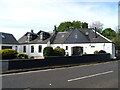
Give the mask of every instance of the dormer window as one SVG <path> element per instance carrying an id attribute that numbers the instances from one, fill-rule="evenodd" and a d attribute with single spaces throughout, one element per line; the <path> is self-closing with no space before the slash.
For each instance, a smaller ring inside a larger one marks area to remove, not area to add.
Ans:
<path id="1" fill-rule="evenodd" d="M 76 40 L 78 37 L 77 33 L 75 36 Z"/>
<path id="2" fill-rule="evenodd" d="M 41 32 L 39 36 L 39 39 L 42 40 L 43 40 L 43 32 Z"/>
<path id="3" fill-rule="evenodd" d="M 85 35 L 88 36 L 89 34 L 89 32 L 86 32 Z"/>

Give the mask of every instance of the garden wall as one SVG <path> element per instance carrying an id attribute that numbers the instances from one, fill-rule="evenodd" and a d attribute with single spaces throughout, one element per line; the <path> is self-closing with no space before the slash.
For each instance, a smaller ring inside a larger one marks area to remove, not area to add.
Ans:
<path id="1" fill-rule="evenodd" d="M 12 70 L 25 69 L 35 68 L 46 67 L 52 66 L 63 65 L 78 64 L 83 63 L 98 62 L 109 61 L 110 59 L 110 54 L 85 54 L 87 55 L 77 56 L 62 56 L 56 57 L 58 56 L 54 57 L 56 56 L 52 57 L 46 57 L 43 59 L 22 59 L 6 60 L 0 60 L 0 63 L 2 63 L 2 67 L 1 65 L 0 68 L 2 68 L 2 71 Z"/>

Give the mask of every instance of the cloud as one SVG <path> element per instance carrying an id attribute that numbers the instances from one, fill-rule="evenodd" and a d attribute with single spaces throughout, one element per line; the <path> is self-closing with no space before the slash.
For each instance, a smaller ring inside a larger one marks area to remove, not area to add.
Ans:
<path id="1" fill-rule="evenodd" d="M 0 19 L 0 32 L 4 32 L 13 33 L 16 38 L 18 39 L 19 38 L 28 31 L 30 31 L 30 29 L 34 29 L 36 33 L 37 32 L 41 29 L 46 31 L 50 31 L 53 30 L 53 26 L 56 25 L 58 26 L 61 22 L 66 21 L 70 21 L 77 20 L 90 23 L 93 21 L 99 21 L 103 23 L 105 28 L 108 27 L 115 28 L 113 27 L 117 26 L 117 6 L 117 0 L 115 0 L 116 2 L 106 3 L 100 1 L 102 0 L 92 0 L 92 2 L 89 0 L 48 0 L 0 0 L 0 12 L 1 10 Z M 112 1 L 113 0 L 108 0 L 110 1 L 108 2 Z M 94 2 L 97 1 L 96 3 Z M 102 3 L 99 3 L 100 2 Z M 19 33 L 20 32 L 22 33 Z"/>

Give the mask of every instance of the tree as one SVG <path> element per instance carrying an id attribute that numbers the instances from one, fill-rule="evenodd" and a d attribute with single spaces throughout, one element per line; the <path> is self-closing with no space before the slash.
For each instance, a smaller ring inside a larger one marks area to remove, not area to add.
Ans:
<path id="1" fill-rule="evenodd" d="M 82 24 L 82 28 L 88 28 L 88 23 L 84 22 Z"/>
<path id="2" fill-rule="evenodd" d="M 116 50 L 120 50 L 120 42 L 119 38 L 120 40 L 120 35 L 119 31 L 116 32 L 110 28 L 105 28 L 107 29 L 103 30 L 102 35 L 108 38 L 114 42 L 115 44 Z"/>
<path id="3" fill-rule="evenodd" d="M 95 21 L 91 23 L 93 24 L 90 25 L 90 28 L 95 28 L 96 27 L 97 28 L 97 32 L 101 33 L 103 28 L 103 24 L 99 21 Z"/>
<path id="4" fill-rule="evenodd" d="M 70 22 L 63 22 L 58 26 L 57 30 L 63 32 L 66 30 L 68 30 L 72 28 L 72 23 Z"/>
<path id="5" fill-rule="evenodd" d="M 102 35 L 110 39 L 111 40 L 115 38 L 116 37 L 116 33 L 113 29 L 109 28 L 107 28 L 102 31 Z"/>
<path id="6" fill-rule="evenodd" d="M 88 23 L 79 21 L 72 21 L 74 22 L 66 21 L 68 22 L 64 22 L 60 23 L 60 24 L 57 29 L 58 31 L 63 32 L 67 30 L 75 29 L 84 28 L 88 28 Z"/>

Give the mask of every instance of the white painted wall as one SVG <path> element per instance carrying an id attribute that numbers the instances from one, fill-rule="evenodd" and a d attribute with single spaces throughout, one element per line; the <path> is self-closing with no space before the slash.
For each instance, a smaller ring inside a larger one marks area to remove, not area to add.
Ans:
<path id="1" fill-rule="evenodd" d="M 106 51 L 106 52 L 111 54 L 111 58 L 114 58 L 115 56 L 115 45 L 112 43 L 85 43 L 81 44 L 52 44 L 51 46 L 54 48 L 58 46 L 64 49 L 66 49 L 66 46 L 68 46 L 68 50 L 65 51 L 70 53 L 68 54 L 71 55 L 72 55 L 72 49 L 70 48 L 77 46 L 83 47 L 83 53 L 87 52 L 85 53 L 90 54 L 94 54 L 94 51 L 98 50 L 98 51 L 102 50 Z"/>
<path id="2" fill-rule="evenodd" d="M 72 54 L 72 47 L 78 46 L 83 47 L 83 53 L 87 52 L 85 53 L 89 54 L 94 54 L 94 51 L 99 50 L 97 51 L 102 50 L 106 51 L 106 52 L 111 54 L 111 58 L 115 57 L 115 47 L 113 43 L 84 43 L 82 44 L 51 44 L 52 47 L 55 48 L 58 46 L 61 48 L 65 49 L 65 51 L 69 53 L 70 57 Z M 26 46 L 26 54 L 28 54 L 30 56 L 43 56 L 43 50 L 47 45 L 47 44 L 23 44 L 25 45 L 21 45 L 17 48 L 19 48 L 18 51 L 20 53 L 24 53 L 23 50 L 23 46 Z M 39 45 L 43 46 L 42 47 L 42 52 L 40 53 L 39 54 L 38 49 Z M 31 53 L 31 46 L 34 46 L 34 53 Z M 66 50 L 66 46 L 68 46 L 68 50 Z"/>
<path id="3" fill-rule="evenodd" d="M 12 46 L 12 49 L 17 50 L 16 46 L 19 47 L 19 45 L 9 44 L 0 44 L 0 51 L 2 48 L 2 46 Z"/>
<path id="4" fill-rule="evenodd" d="M 25 52 L 23 52 L 23 46 L 26 46 L 26 50 L 26 54 L 29 56 L 43 56 L 43 51 L 43 50 L 47 45 L 47 44 L 23 44 L 25 45 L 20 45 L 19 49 L 19 53 L 24 53 L 25 53 Z M 38 52 L 39 46 L 40 45 L 42 46 L 42 51 L 41 49 L 42 52 L 40 53 Z M 34 53 L 31 53 L 31 46 L 34 46 Z"/>

